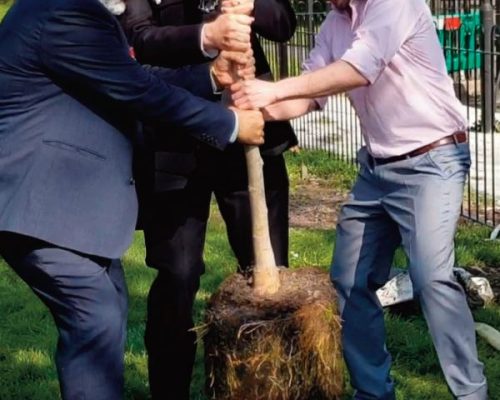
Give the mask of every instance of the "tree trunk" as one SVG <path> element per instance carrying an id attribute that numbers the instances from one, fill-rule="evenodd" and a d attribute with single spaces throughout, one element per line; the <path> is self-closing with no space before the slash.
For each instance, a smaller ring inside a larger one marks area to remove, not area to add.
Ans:
<path id="1" fill-rule="evenodd" d="M 256 294 L 262 296 L 271 295 L 277 292 L 280 286 L 279 273 L 276 263 L 271 243 L 269 230 L 267 205 L 265 195 L 265 188 L 263 174 L 263 163 L 258 146 L 245 145 L 245 149 L 248 177 L 248 186 L 252 223 L 252 232 L 254 256 L 253 277 L 253 286 Z M 237 76 L 236 70 L 237 66 L 234 66 L 234 76 Z"/>
<path id="2" fill-rule="evenodd" d="M 270 238 L 268 220 L 268 214 L 265 195 L 265 190 L 263 174 L 263 163 L 258 146 L 245 146 L 245 151 L 248 174 L 248 188 L 249 192 L 252 221 L 252 232 L 255 264 L 253 270 L 253 281 L 254 289 L 257 295 L 270 295 L 277 292 L 280 286 L 279 273 L 275 260 Z"/>

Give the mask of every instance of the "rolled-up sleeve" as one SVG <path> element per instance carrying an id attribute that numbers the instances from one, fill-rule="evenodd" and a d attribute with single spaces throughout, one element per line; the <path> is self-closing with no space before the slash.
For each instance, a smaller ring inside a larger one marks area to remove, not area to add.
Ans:
<path id="1" fill-rule="evenodd" d="M 342 55 L 341 60 L 349 63 L 361 73 L 370 83 L 374 83 L 401 47 L 415 32 L 416 24 L 420 16 L 416 14 L 415 0 L 404 0 L 395 2 L 394 0 L 372 0 L 367 3 L 362 23 L 355 29 L 353 42 L 349 49 Z"/>

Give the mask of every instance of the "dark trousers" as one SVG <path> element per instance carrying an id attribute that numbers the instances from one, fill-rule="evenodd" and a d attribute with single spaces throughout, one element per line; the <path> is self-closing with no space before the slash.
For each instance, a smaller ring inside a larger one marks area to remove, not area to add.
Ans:
<path id="1" fill-rule="evenodd" d="M 55 360 L 59 377 L 62 398 L 69 400 L 118 400 L 123 398 L 124 347 L 126 334 L 127 292 L 120 261 L 86 255 L 58 247 L 36 239 L 11 233 L 1 232 L 0 237 L 0 254 L 50 310 L 56 324 L 59 334 Z"/>
<path id="2" fill-rule="evenodd" d="M 195 174 L 184 189 L 157 194 L 142 206 L 148 207 L 150 215 L 145 218 L 144 227 L 147 255 L 146 264 L 159 270 L 148 297 L 148 315 L 145 340 L 148 356 L 150 389 L 154 400 L 189 400 L 189 389 L 196 348 L 195 341 L 197 335 L 189 330 L 193 327 L 192 311 L 194 299 L 200 283 L 200 276 L 204 273 L 203 251 L 211 198 L 214 194 L 226 225 L 229 242 L 241 268 L 245 268 L 253 264 L 253 254 L 246 168 L 243 154 L 224 153 L 214 154 L 201 161 Z M 272 243 L 278 265 L 288 266 L 288 179 L 284 158 L 280 156 L 264 157 L 264 171 L 269 222 Z"/>

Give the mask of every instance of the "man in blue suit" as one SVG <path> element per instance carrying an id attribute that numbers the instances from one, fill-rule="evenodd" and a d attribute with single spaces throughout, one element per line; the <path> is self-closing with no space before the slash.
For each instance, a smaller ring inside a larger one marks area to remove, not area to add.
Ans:
<path id="1" fill-rule="evenodd" d="M 131 58 L 126 40 L 117 21 L 98 0 L 18 0 L 0 26 L 0 254 L 50 309 L 59 332 L 56 360 L 63 398 L 74 400 L 111 400 L 123 398 L 123 358 L 127 304 L 126 289 L 119 258 L 130 244 L 136 220 L 137 208 L 132 166 L 132 149 L 137 119 L 158 121 L 183 130 L 221 150 L 236 137 L 244 143 L 259 144 L 263 142 L 263 121 L 259 112 L 233 112 L 168 84 L 174 82 L 202 96 L 212 97 L 213 89 L 207 65 L 177 70 L 145 69 Z M 222 77 L 224 63 L 215 64 L 215 76 Z"/>

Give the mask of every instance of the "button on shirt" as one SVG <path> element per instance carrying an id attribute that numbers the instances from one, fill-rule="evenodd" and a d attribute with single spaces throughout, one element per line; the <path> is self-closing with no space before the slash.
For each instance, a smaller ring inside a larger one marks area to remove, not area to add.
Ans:
<path id="1" fill-rule="evenodd" d="M 447 74 L 443 52 L 440 46 L 430 11 L 424 0 L 351 0 L 350 4 L 352 13 L 335 9 L 329 13 L 317 36 L 315 45 L 303 67 L 304 73 L 322 68 L 338 60 L 343 60 L 351 64 L 369 81 L 370 85 L 349 91 L 348 96 L 359 117 L 363 136 L 371 156 L 383 158 L 404 154 L 456 132 L 466 129 L 465 109 L 454 94 L 452 79 Z M 317 99 L 318 104 L 323 107 L 327 98 Z"/>

